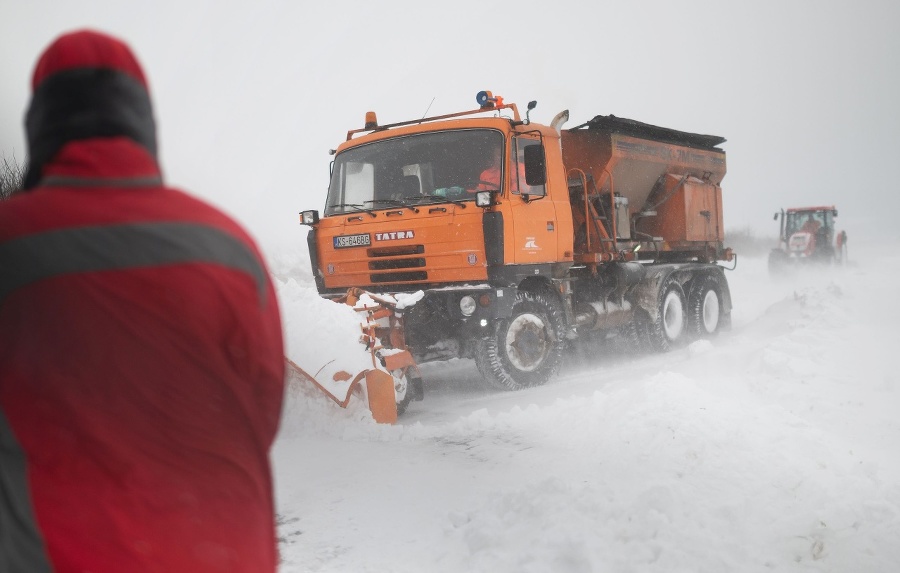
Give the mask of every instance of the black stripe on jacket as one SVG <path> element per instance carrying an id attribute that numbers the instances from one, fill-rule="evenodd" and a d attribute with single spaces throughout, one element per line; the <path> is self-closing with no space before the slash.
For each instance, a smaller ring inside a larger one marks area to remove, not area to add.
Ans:
<path id="1" fill-rule="evenodd" d="M 153 156 L 157 156 L 156 130 L 148 91 L 139 80 L 122 71 L 105 68 L 75 68 L 54 73 L 42 81 L 36 88 L 26 115 L 25 125 L 29 151 L 29 162 L 23 186 L 27 190 L 37 185 L 44 165 L 50 162 L 63 145 L 71 141 L 100 137 L 126 136 L 140 144 Z"/>

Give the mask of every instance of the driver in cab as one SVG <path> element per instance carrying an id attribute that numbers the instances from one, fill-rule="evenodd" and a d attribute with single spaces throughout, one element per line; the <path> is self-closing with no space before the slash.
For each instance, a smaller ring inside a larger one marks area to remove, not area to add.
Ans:
<path id="1" fill-rule="evenodd" d="M 502 164 L 503 155 L 502 148 L 497 147 L 492 150 L 491 160 L 491 164 L 481 172 L 477 185 L 471 192 L 476 192 L 490 190 L 501 190 Z M 516 194 L 519 189 L 519 178 L 523 181 L 525 177 L 524 170 L 524 163 L 518 162 L 519 177 L 511 180 L 511 190 Z"/>

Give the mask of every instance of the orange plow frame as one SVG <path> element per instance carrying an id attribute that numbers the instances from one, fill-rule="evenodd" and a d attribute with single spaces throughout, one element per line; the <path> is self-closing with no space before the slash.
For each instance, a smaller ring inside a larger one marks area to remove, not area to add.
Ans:
<path id="1" fill-rule="evenodd" d="M 365 321 L 360 323 L 362 334 L 359 341 L 371 354 L 372 368 L 363 370 L 354 375 L 344 370 L 333 372 L 334 381 L 341 382 L 352 381 L 343 400 L 336 396 L 313 376 L 289 358 L 284 357 L 288 368 L 300 379 L 310 383 L 342 408 L 347 408 L 352 394 L 362 394 L 376 423 L 395 424 L 398 416 L 393 372 L 399 371 L 406 377 L 409 369 L 418 370 L 415 360 L 406 348 L 402 324 L 395 312 L 395 304 L 382 297 L 357 288 L 353 288 L 335 302 L 348 304 L 361 313 L 365 313 Z M 381 337 L 387 335 L 392 348 L 398 350 L 382 356 L 375 353 L 385 348 L 381 345 Z M 372 306 L 357 306 L 363 295 L 368 295 L 376 304 Z M 389 327 L 380 326 L 377 321 L 388 318 Z M 384 365 L 379 367 L 379 361 Z"/>

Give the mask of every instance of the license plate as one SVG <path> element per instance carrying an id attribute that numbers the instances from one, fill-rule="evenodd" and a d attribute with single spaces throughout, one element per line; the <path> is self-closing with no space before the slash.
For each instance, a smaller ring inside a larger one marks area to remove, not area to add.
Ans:
<path id="1" fill-rule="evenodd" d="M 337 236 L 333 238 L 333 244 L 334 248 L 345 248 L 367 246 L 371 244 L 370 234 L 357 234 L 355 235 Z"/>

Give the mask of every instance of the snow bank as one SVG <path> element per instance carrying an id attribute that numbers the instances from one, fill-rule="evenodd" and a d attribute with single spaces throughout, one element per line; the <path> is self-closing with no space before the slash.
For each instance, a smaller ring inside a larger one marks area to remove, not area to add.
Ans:
<path id="1" fill-rule="evenodd" d="M 285 355 L 315 380 L 342 404 L 347 399 L 353 379 L 360 373 L 375 367 L 372 356 L 360 342 L 362 333 L 360 315 L 351 306 L 322 299 L 314 287 L 301 285 L 292 278 L 278 285 L 278 295 L 282 303 L 283 326 L 285 334 Z"/>
<path id="2" fill-rule="evenodd" d="M 373 423 L 361 406 L 344 411 L 299 387 L 292 390 L 275 453 L 283 573 L 306 571 L 794 571 L 893 571 L 900 560 L 900 460 L 895 452 L 900 435 L 900 387 L 892 355 L 900 313 L 891 278 L 900 277 L 900 259 L 887 257 L 871 267 L 861 266 L 779 282 L 767 277 L 764 259 L 745 261 L 729 276 L 735 301 L 734 330 L 663 355 L 613 357 L 589 370 L 570 371 L 543 387 L 512 394 L 453 385 L 457 370 L 428 369 L 425 401 L 413 404 L 415 422 L 385 427 Z M 280 295 L 303 297 L 310 294 L 283 288 Z"/>

